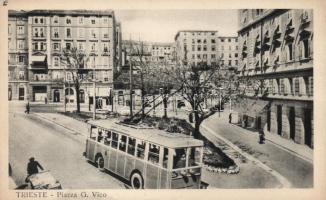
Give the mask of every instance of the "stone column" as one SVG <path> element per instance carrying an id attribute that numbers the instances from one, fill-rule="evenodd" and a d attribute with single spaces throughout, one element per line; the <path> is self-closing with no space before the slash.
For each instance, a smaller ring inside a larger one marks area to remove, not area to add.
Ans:
<path id="1" fill-rule="evenodd" d="M 273 104 L 271 106 L 271 123 L 270 132 L 273 134 L 277 134 L 277 105 Z"/>
<path id="2" fill-rule="evenodd" d="M 290 110 L 288 106 L 284 105 L 282 107 L 282 137 L 287 138 L 285 139 L 290 139 L 290 131 L 289 114 Z"/>
<path id="3" fill-rule="evenodd" d="M 304 126 L 304 111 L 302 107 L 295 106 L 295 138 L 294 140 L 295 142 L 300 144 L 304 144 Z"/>

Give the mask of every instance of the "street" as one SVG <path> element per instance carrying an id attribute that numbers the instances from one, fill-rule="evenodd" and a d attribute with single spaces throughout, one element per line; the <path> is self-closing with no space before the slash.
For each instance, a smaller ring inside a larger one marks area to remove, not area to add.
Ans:
<path id="1" fill-rule="evenodd" d="M 121 181 L 114 178 L 105 172 L 101 172 L 91 164 L 86 161 L 82 155 L 85 147 L 85 142 L 84 138 L 73 134 L 66 129 L 51 123 L 41 120 L 33 114 L 28 115 L 24 114 L 24 104 L 15 104 L 14 106 L 10 106 L 9 119 L 9 161 L 12 167 L 13 173 L 13 177 L 17 185 L 23 184 L 27 174 L 26 169 L 29 158 L 33 156 L 42 165 L 45 170 L 50 170 L 54 177 L 60 181 L 64 189 L 85 189 L 120 188 L 124 188 L 124 185 Z"/>

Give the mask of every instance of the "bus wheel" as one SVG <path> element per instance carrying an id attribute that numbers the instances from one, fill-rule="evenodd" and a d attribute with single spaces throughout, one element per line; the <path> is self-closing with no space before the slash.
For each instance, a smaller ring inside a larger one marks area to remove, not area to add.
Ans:
<path id="1" fill-rule="evenodd" d="M 96 160 L 96 164 L 98 168 L 98 169 L 102 170 L 104 167 L 104 160 L 102 156 L 101 155 L 97 157 Z"/>
<path id="2" fill-rule="evenodd" d="M 133 189 L 142 189 L 143 187 L 143 179 L 141 175 L 137 172 L 133 173 L 130 179 L 130 183 Z"/>

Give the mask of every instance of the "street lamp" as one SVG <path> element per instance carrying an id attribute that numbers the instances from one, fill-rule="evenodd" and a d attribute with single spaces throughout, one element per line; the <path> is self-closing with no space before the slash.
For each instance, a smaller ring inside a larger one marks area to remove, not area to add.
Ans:
<path id="1" fill-rule="evenodd" d="M 221 106 L 221 99 L 222 101 L 221 96 L 221 90 L 224 88 L 220 87 L 218 88 L 219 90 L 219 116 L 220 118 Z"/>

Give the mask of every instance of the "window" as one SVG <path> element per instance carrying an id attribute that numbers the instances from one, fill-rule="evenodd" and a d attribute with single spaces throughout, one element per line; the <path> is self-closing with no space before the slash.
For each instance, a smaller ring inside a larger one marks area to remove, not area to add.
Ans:
<path id="1" fill-rule="evenodd" d="M 53 43 L 53 50 L 60 50 L 60 43 Z"/>
<path id="2" fill-rule="evenodd" d="M 230 59 L 232 57 L 230 53 L 229 56 Z"/>
<path id="3" fill-rule="evenodd" d="M 309 77 L 308 80 L 308 96 L 313 96 L 313 77 Z"/>
<path id="4" fill-rule="evenodd" d="M 195 42 L 195 39 L 192 39 L 192 44 L 196 43 Z"/>
<path id="5" fill-rule="evenodd" d="M 197 51 L 201 51 L 201 46 L 198 46 L 197 49 Z"/>
<path id="6" fill-rule="evenodd" d="M 203 59 L 207 59 L 207 54 L 203 54 Z"/>
<path id="7" fill-rule="evenodd" d="M 206 44 L 206 39 L 205 40 L 204 38 L 203 43 Z"/>
<path id="8" fill-rule="evenodd" d="M 137 144 L 137 151 L 136 156 L 139 158 L 144 159 L 145 157 L 145 151 L 146 143 L 143 141 L 139 141 L 141 142 Z"/>
<path id="9" fill-rule="evenodd" d="M 85 34 L 85 29 L 81 28 L 78 29 L 78 34 L 79 38 L 84 38 Z"/>
<path id="10" fill-rule="evenodd" d="M 192 59 L 195 59 L 195 54 L 192 54 Z"/>
<path id="11" fill-rule="evenodd" d="M 300 82 L 299 78 L 294 78 L 294 95 L 296 96 L 300 94 Z"/>
<path id="12" fill-rule="evenodd" d="M 231 42 L 231 39 L 229 37 L 228 42 Z"/>
<path id="13" fill-rule="evenodd" d="M 310 54 L 309 49 L 309 41 L 310 40 L 306 39 L 302 41 L 302 57 L 305 58 L 309 58 L 309 52 Z"/>
<path id="14" fill-rule="evenodd" d="M 97 51 L 97 43 L 93 42 L 91 45 L 91 51 Z"/>
<path id="15" fill-rule="evenodd" d="M 68 17 L 66 19 L 66 24 L 71 24 L 71 19 L 72 18 Z"/>
<path id="16" fill-rule="evenodd" d="M 41 49 L 42 50 L 46 50 L 46 43 L 44 42 L 39 43 L 42 45 L 40 45 Z"/>
<path id="17" fill-rule="evenodd" d="M 279 88 L 280 92 L 278 93 L 283 94 L 285 93 L 285 83 L 284 79 L 280 79 L 280 90 Z"/>
<path id="18" fill-rule="evenodd" d="M 25 75 L 24 71 L 19 71 L 19 80 L 24 80 L 24 73 Z"/>
<path id="19" fill-rule="evenodd" d="M 207 51 L 207 46 L 205 44 L 203 47 L 203 51 Z"/>
<path id="20" fill-rule="evenodd" d="M 96 22 L 95 18 L 92 18 L 91 20 L 91 24 L 96 24 Z"/>
<path id="21" fill-rule="evenodd" d="M 112 132 L 112 142 L 111 147 L 115 149 L 117 149 L 118 145 L 118 141 L 119 135 L 116 133 Z"/>
<path id="22" fill-rule="evenodd" d="M 84 18 L 82 17 L 78 17 L 78 23 L 80 24 L 84 24 Z"/>
<path id="23" fill-rule="evenodd" d="M 215 51 L 216 49 L 216 47 L 215 46 L 211 46 L 211 51 Z"/>
<path id="24" fill-rule="evenodd" d="M 127 137 L 125 135 L 121 135 L 120 137 L 119 146 L 119 150 L 125 152 L 126 150 L 127 141 Z"/>
<path id="25" fill-rule="evenodd" d="M 238 60 L 235 60 L 235 65 L 238 65 Z"/>
<path id="26" fill-rule="evenodd" d="M 66 43 L 66 49 L 69 50 L 71 49 L 71 43 Z"/>
<path id="27" fill-rule="evenodd" d="M 159 158 L 160 146 L 158 146 L 154 144 L 149 144 L 149 146 L 148 161 L 149 161 L 154 164 L 157 164 L 158 166 L 159 162 Z"/>
<path id="28" fill-rule="evenodd" d="M 136 140 L 137 139 L 131 138 L 129 136 L 128 143 L 127 153 L 131 155 L 135 155 Z"/>
<path id="29" fill-rule="evenodd" d="M 201 40 L 199 39 L 198 38 L 197 43 L 201 43 Z"/>
<path id="30" fill-rule="evenodd" d="M 18 40 L 18 49 L 24 49 L 24 40 Z"/>
<path id="31" fill-rule="evenodd" d="M 66 75 L 66 77 L 67 81 L 71 81 L 72 80 L 72 76 L 71 72 L 67 72 Z M 73 92 L 70 92 L 70 94 L 73 94 Z M 72 91 L 72 90 L 73 89 L 69 90 Z"/>
<path id="32" fill-rule="evenodd" d="M 53 18 L 53 22 L 54 24 L 58 24 L 59 23 L 59 19 L 58 16 L 54 16 Z"/>
<path id="33" fill-rule="evenodd" d="M 236 50 L 238 50 L 238 46 L 236 46 Z"/>
<path id="34" fill-rule="evenodd" d="M 17 29 L 18 34 L 24 34 L 25 30 L 24 32 L 24 26 L 18 26 L 18 31 Z"/>
<path id="35" fill-rule="evenodd" d="M 221 39 L 221 42 L 224 42 L 224 39 Z"/>
<path id="36" fill-rule="evenodd" d="M 104 144 L 108 146 L 110 146 L 112 138 L 112 134 L 111 131 L 104 131 Z"/>
<path id="37" fill-rule="evenodd" d="M 53 29 L 53 34 L 54 38 L 59 38 L 59 29 L 60 28 L 56 27 L 54 28 Z"/>
<path id="38" fill-rule="evenodd" d="M 291 43 L 287 45 L 287 61 L 292 61 L 293 57 L 293 47 L 292 43 Z"/>
<path id="39" fill-rule="evenodd" d="M 19 63 L 24 63 L 25 59 L 25 57 L 21 55 L 18 56 Z"/>
<path id="40" fill-rule="evenodd" d="M 43 24 L 44 23 L 44 19 L 42 18 L 40 18 L 40 24 Z"/>
<path id="41" fill-rule="evenodd" d="M 60 63 L 59 57 L 53 57 L 53 66 L 59 66 L 59 61 Z"/>
<path id="42" fill-rule="evenodd" d="M 197 58 L 200 59 L 201 59 L 201 55 L 199 54 L 197 54 Z"/>
<path id="43" fill-rule="evenodd" d="M 216 55 L 215 54 L 211 54 L 211 58 L 214 59 L 216 58 Z"/>
<path id="44" fill-rule="evenodd" d="M 104 52 L 108 52 L 108 47 L 107 43 L 102 43 L 102 51 Z"/>
<path id="45" fill-rule="evenodd" d="M 106 39 L 109 38 L 108 30 L 106 29 L 102 29 L 103 37 L 104 38 Z"/>
<path id="46" fill-rule="evenodd" d="M 235 53 L 234 56 L 236 58 L 238 58 L 238 53 Z"/>
<path id="47" fill-rule="evenodd" d="M 39 29 L 38 28 L 34 28 L 33 31 L 33 36 L 35 37 L 39 37 Z"/>
<path id="48" fill-rule="evenodd" d="M 71 28 L 66 28 L 66 36 L 67 38 L 71 38 Z"/>
<path id="49" fill-rule="evenodd" d="M 215 44 L 215 39 L 211 39 L 211 43 Z"/>
<path id="50" fill-rule="evenodd" d="M 38 43 L 36 42 L 34 43 L 33 44 L 33 50 L 38 50 L 39 48 Z"/>
<path id="51" fill-rule="evenodd" d="M 94 29 L 92 29 L 91 32 L 91 37 L 93 38 L 97 38 L 97 31 Z"/>
<path id="52" fill-rule="evenodd" d="M 229 59 L 228 65 L 231 66 L 232 65 L 232 61 L 230 60 Z"/>
<path id="53" fill-rule="evenodd" d="M 85 50 L 85 44 L 83 42 L 79 42 L 78 45 L 78 50 L 82 50 L 80 51 Z"/>
<path id="54" fill-rule="evenodd" d="M 34 23 L 37 24 L 38 24 L 38 18 L 36 16 L 34 19 Z"/>
<path id="55" fill-rule="evenodd" d="M 108 24 L 108 17 L 103 17 L 103 22 L 104 24 Z"/>

